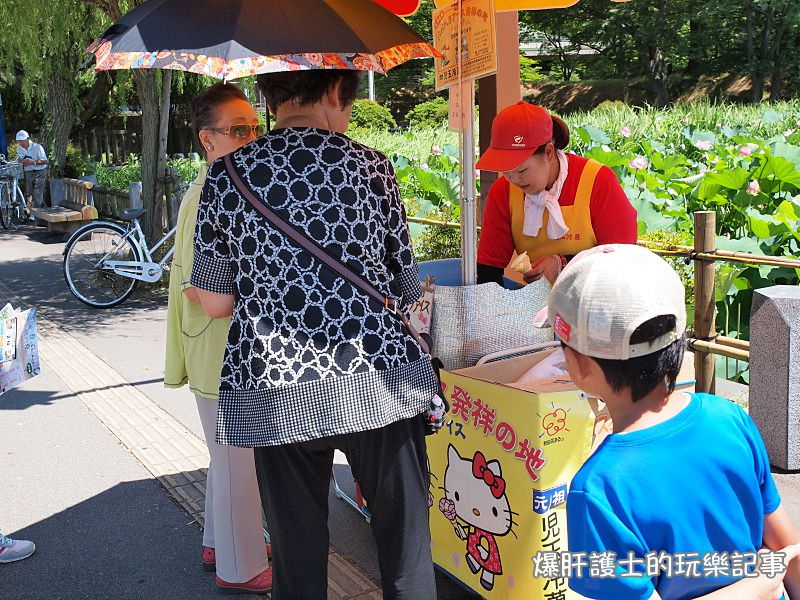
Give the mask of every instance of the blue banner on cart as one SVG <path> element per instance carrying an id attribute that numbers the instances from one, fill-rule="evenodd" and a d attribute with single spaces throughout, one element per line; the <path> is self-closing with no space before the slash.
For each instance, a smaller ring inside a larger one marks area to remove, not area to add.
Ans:
<path id="1" fill-rule="evenodd" d="M 567 485 L 563 484 L 546 490 L 533 489 L 533 511 L 538 514 L 544 514 L 550 510 L 559 506 L 565 504 L 567 495 Z"/>

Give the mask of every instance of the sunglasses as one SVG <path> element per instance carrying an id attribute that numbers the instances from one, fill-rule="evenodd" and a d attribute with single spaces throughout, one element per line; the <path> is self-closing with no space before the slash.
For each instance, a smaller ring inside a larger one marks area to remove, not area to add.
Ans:
<path id="1" fill-rule="evenodd" d="M 257 125 L 236 125 L 224 128 L 208 128 L 209 131 L 216 132 L 232 138 L 238 141 L 243 141 L 248 139 L 252 135 L 259 137 L 264 133 L 265 129 L 264 125 L 259 124 Z"/>

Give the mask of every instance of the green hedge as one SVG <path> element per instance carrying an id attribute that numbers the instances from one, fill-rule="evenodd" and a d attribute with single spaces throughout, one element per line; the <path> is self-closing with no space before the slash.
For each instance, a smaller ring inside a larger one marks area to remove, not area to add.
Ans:
<path id="1" fill-rule="evenodd" d="M 382 131 L 387 131 L 396 127 L 396 123 L 389 109 L 373 101 L 362 99 L 354 101 L 352 114 L 350 122 L 350 126 L 354 128 L 371 129 Z"/>
<path id="2" fill-rule="evenodd" d="M 433 99 L 419 104 L 410 110 L 407 115 L 407 119 L 409 128 L 433 128 L 441 126 L 448 118 L 448 101 L 441 97 L 437 97 Z"/>

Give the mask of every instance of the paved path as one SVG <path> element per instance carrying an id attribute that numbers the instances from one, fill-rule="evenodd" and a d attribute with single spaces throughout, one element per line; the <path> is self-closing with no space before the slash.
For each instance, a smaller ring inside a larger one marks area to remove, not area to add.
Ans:
<path id="1" fill-rule="evenodd" d="M 165 298 L 149 293 L 139 294 L 118 308 L 98 312 L 73 300 L 61 278 L 61 243 L 40 230 L 25 227 L 20 233 L 0 233 L 0 297 L 17 305 L 38 307 L 43 374 L 0 398 L 0 472 L 14 474 L 6 483 L 0 510 L 0 529 L 37 541 L 38 551 L 30 560 L 0 567 L 0 590 L 31 591 L 30 598 L 183 598 L 218 595 L 213 579 L 198 565 L 207 454 L 193 398 L 187 390 L 166 390 L 163 385 Z M 378 570 L 370 530 L 364 520 L 331 492 L 331 551 L 329 565 L 329 598 L 380 598 Z M 439 578 L 439 597 L 450 599 L 471 597 L 444 577 Z M 335 474 L 345 489 L 352 490 L 352 477 L 343 456 L 336 456 Z"/>
<path id="2" fill-rule="evenodd" d="M 170 600 L 218 596 L 213 579 L 199 567 L 202 509 L 207 455 L 193 398 L 187 390 L 167 390 L 163 386 L 165 299 L 148 293 L 139 295 L 117 308 L 100 312 L 81 305 L 68 293 L 61 274 L 61 243 L 40 230 L 25 227 L 21 232 L 0 234 L 0 300 L 39 309 L 43 374 L 0 398 L 0 471 L 1 475 L 0 529 L 37 542 L 37 554 L 23 562 L 0 566 L 0 598 L 150 598 Z M 380 598 L 374 543 L 365 521 L 331 492 L 329 598 Z M 800 524 L 800 477 L 796 474 L 774 475 L 790 515 Z M 440 575 L 437 580 L 441 600 L 472 597 Z M 352 478 L 343 457 L 337 456 L 335 471 L 345 489 L 352 489 Z"/>

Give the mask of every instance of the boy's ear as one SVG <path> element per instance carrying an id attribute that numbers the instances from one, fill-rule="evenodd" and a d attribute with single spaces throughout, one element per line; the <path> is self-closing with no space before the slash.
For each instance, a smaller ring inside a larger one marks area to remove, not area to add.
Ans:
<path id="1" fill-rule="evenodd" d="M 582 354 L 566 345 L 563 352 L 572 354 L 573 365 L 576 367 L 577 373 L 572 374 L 574 380 L 576 374 L 579 381 L 585 381 L 590 376 L 593 365 L 593 361 L 591 357 Z"/>

